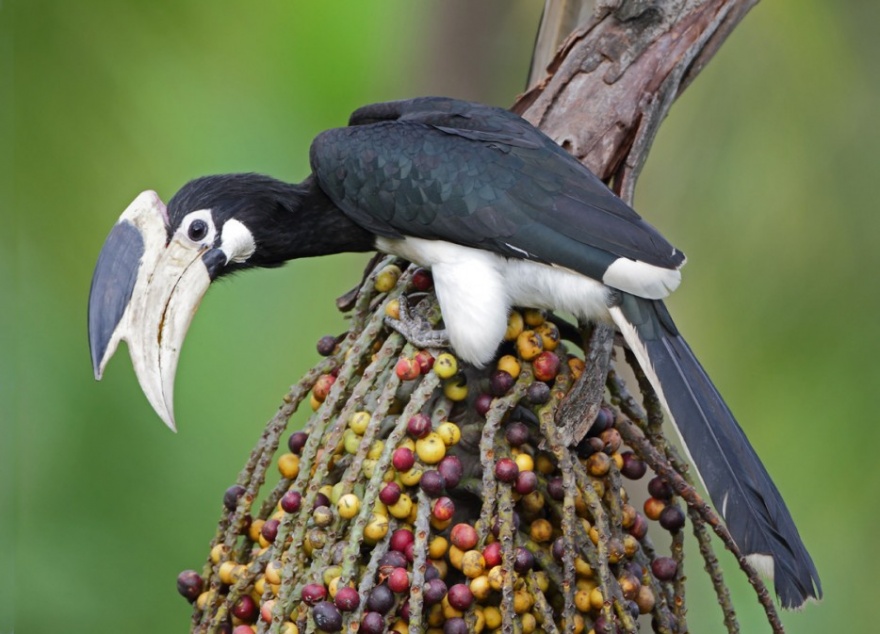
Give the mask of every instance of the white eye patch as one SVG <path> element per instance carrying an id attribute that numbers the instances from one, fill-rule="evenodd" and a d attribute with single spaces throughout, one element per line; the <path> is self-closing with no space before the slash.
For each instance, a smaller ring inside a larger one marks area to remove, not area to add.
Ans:
<path id="1" fill-rule="evenodd" d="M 256 248 L 255 241 L 252 234 L 243 223 L 235 219 L 229 219 L 224 223 L 221 234 L 221 239 L 220 248 L 226 254 L 227 262 L 231 262 L 242 263 L 252 256 Z"/>
<path id="2" fill-rule="evenodd" d="M 202 247 L 209 247 L 213 245 L 216 234 L 216 228 L 210 210 L 204 209 L 192 212 L 186 215 L 180 225 L 178 233 L 183 235 L 188 241 L 197 246 Z"/>

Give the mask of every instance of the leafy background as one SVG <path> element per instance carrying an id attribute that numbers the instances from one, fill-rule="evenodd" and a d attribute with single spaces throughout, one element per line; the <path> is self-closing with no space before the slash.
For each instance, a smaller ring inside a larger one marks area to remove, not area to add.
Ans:
<path id="1" fill-rule="evenodd" d="M 169 433 L 144 401 L 124 352 L 110 366 L 102 384 L 92 378 L 86 339 L 85 308 L 90 278 L 100 245 L 118 215 L 139 191 L 153 187 L 166 199 L 189 178 L 206 173 L 253 170 L 296 181 L 306 174 L 308 141 L 322 129 L 343 124 L 352 109 L 365 103 L 422 94 L 447 94 L 507 106 L 522 87 L 542 2 L 532 1 L 327 3 L 268 0 L 261 2 L 0 0 L 0 329 L 3 347 L 0 356 L 0 632 L 78 632 L 184 632 L 191 611 L 173 590 L 177 571 L 202 565 L 223 495 L 287 386 L 314 362 L 317 337 L 345 328 L 332 300 L 359 279 L 363 256 L 336 256 L 236 278 L 211 290 L 190 333 L 177 378 L 178 435 Z M 876 595 L 875 502 L 880 479 L 877 414 L 878 217 L 876 203 L 879 93 L 877 3 L 779 0 L 759 4 L 679 102 L 663 128 L 637 192 L 637 208 L 689 255 L 684 285 L 671 302 L 673 311 L 783 491 L 821 571 L 827 596 L 822 605 L 783 616 L 792 633 L 868 627 L 868 609 Z M 692 632 L 721 631 L 720 615 L 695 559 L 689 598 Z M 760 610 L 730 557 L 724 559 L 745 632 L 766 631 Z"/>

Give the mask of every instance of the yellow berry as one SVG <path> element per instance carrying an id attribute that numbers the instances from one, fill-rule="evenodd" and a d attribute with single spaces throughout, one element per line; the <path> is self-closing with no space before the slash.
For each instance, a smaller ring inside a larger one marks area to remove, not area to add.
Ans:
<path id="1" fill-rule="evenodd" d="M 440 424 L 435 432 L 442 438 L 444 444 L 448 447 L 458 444 L 461 438 L 461 432 L 459 426 L 454 423 L 446 421 Z"/>
<path id="2" fill-rule="evenodd" d="M 481 601 L 488 598 L 492 590 L 491 586 L 489 583 L 488 575 L 482 574 L 471 580 L 469 587 L 476 600 Z"/>
<path id="3" fill-rule="evenodd" d="M 540 518 L 531 523 L 530 530 L 530 537 L 537 543 L 548 542 L 552 539 L 552 526 L 548 520 Z"/>
<path id="4" fill-rule="evenodd" d="M 368 451 L 367 458 L 373 460 L 378 460 L 381 456 L 384 450 L 384 441 L 380 440 L 375 440 Z"/>
<path id="5" fill-rule="evenodd" d="M 278 468 L 283 478 L 290 479 L 295 479 L 299 472 L 300 462 L 300 458 L 298 455 L 291 453 L 285 453 L 278 458 Z"/>
<path id="6" fill-rule="evenodd" d="M 500 564 L 490 569 L 488 575 L 489 583 L 494 590 L 501 590 L 503 585 L 505 574 L 504 570 Z"/>
<path id="7" fill-rule="evenodd" d="M 455 376 L 458 371 L 458 363 L 456 358 L 450 353 L 441 353 L 436 359 L 433 368 L 434 371 L 440 378 L 447 379 Z"/>
<path id="8" fill-rule="evenodd" d="M 210 557 L 214 564 L 217 564 L 224 560 L 228 552 L 228 548 L 223 544 L 218 544 L 211 548 Z"/>
<path id="9" fill-rule="evenodd" d="M 533 327 L 539 326 L 545 322 L 547 312 L 542 309 L 528 308 L 523 311 L 523 317 L 524 321 L 528 326 Z"/>
<path id="10" fill-rule="evenodd" d="M 337 510 L 340 516 L 344 519 L 352 519 L 357 515 L 360 509 L 360 500 L 355 494 L 349 493 L 340 497 L 337 503 Z"/>
<path id="11" fill-rule="evenodd" d="M 535 332 L 541 337 L 544 350 L 551 351 L 555 350 L 558 347 L 560 339 L 560 333 L 558 327 L 552 321 L 546 321 L 534 328 Z"/>
<path id="12" fill-rule="evenodd" d="M 445 381 L 443 387 L 444 395 L 451 400 L 457 402 L 465 400 L 468 394 L 468 387 L 466 382 L 463 377 L 456 376 Z"/>
<path id="13" fill-rule="evenodd" d="M 525 360 L 531 360 L 538 356 L 543 350 L 543 343 L 541 338 L 534 330 L 525 330 L 519 334 L 516 340 L 516 345 L 517 351 L 520 357 Z"/>
<path id="14" fill-rule="evenodd" d="M 394 288 L 401 274 L 400 268 L 393 264 L 389 264 L 382 268 L 377 275 L 374 285 L 375 289 L 380 292 L 387 292 Z"/>
<path id="15" fill-rule="evenodd" d="M 423 474 L 423 469 L 416 465 L 412 467 L 412 468 L 405 472 L 397 474 L 397 479 L 399 479 L 400 483 L 406 486 L 411 487 L 417 486 L 420 481 Z"/>
<path id="16" fill-rule="evenodd" d="M 517 311 L 512 311 L 508 319 L 508 323 L 504 338 L 507 341 L 515 341 L 524 328 L 524 322 L 522 314 Z"/>
<path id="17" fill-rule="evenodd" d="M 430 432 L 423 438 L 417 440 L 415 450 L 420 460 L 426 464 L 431 465 L 439 463 L 446 456 L 446 444 L 438 433 L 434 432 Z"/>
<path id="18" fill-rule="evenodd" d="M 344 432 L 343 439 L 344 448 L 347 454 L 355 455 L 359 448 L 362 436 L 350 429 L 349 429 Z"/>
<path id="19" fill-rule="evenodd" d="M 492 630 L 499 628 L 502 622 L 502 616 L 498 607 L 488 605 L 483 608 L 483 612 L 485 620 L 486 627 Z"/>
<path id="20" fill-rule="evenodd" d="M 482 554 L 479 550 L 469 550 L 463 554 L 461 562 L 461 571 L 468 578 L 473 579 L 482 575 L 485 573 L 485 560 Z"/>
<path id="21" fill-rule="evenodd" d="M 585 368 L 585 364 L 584 361 L 576 357 L 570 357 L 567 362 L 570 370 L 572 374 L 573 379 L 576 380 L 581 376 Z"/>
<path id="22" fill-rule="evenodd" d="M 365 433 L 371 421 L 371 414 L 366 411 L 357 411 L 349 419 L 349 426 L 352 431 L 357 434 L 362 435 Z"/>
<path id="23" fill-rule="evenodd" d="M 406 519 L 410 514 L 413 507 L 413 503 L 410 497 L 406 493 L 402 493 L 395 504 L 388 506 L 389 513 L 394 517 L 398 519 Z"/>
<path id="24" fill-rule="evenodd" d="M 518 378 L 521 371 L 521 365 L 518 359 L 512 355 L 504 355 L 499 360 L 497 364 L 497 370 L 506 372 L 515 379 Z"/>
<path id="25" fill-rule="evenodd" d="M 261 519 L 253 520 L 248 530 L 248 536 L 252 541 L 257 542 L 261 534 L 261 530 L 265 520 Z M 213 556 L 213 550 L 212 553 Z"/>
<path id="26" fill-rule="evenodd" d="M 389 529 L 389 522 L 387 517 L 374 513 L 364 529 L 364 539 L 370 543 L 374 544 L 386 536 Z"/>
<path id="27" fill-rule="evenodd" d="M 432 539 L 428 546 L 428 556 L 432 559 L 439 559 L 445 555 L 449 547 L 448 540 L 441 536 L 437 536 L 432 538 Z"/>
<path id="28" fill-rule="evenodd" d="M 535 466 L 533 458 L 527 453 L 522 452 L 515 456 L 515 461 L 518 467 L 520 472 L 525 471 L 533 471 Z"/>
<path id="29" fill-rule="evenodd" d="M 282 564 L 276 560 L 272 560 L 267 566 L 265 572 L 265 578 L 268 583 L 277 585 L 281 583 L 281 578 Z"/>
<path id="30" fill-rule="evenodd" d="M 400 319 L 400 303 L 398 299 L 393 299 L 386 305 L 385 310 L 385 314 L 393 319 L 398 320 Z"/>

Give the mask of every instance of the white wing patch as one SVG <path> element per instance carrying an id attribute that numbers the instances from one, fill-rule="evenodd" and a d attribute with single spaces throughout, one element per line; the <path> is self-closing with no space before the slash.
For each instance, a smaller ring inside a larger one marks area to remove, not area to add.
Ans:
<path id="1" fill-rule="evenodd" d="M 679 286 L 681 279 L 681 272 L 676 269 L 669 269 L 626 258 L 618 258 L 608 268 L 603 276 L 602 281 L 609 286 L 648 299 L 664 299 Z"/>

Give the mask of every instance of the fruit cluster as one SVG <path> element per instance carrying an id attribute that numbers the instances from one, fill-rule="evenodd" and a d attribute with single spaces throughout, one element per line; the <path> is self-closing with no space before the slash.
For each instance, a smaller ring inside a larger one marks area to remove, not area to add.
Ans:
<path id="1" fill-rule="evenodd" d="M 344 337 L 322 337 L 317 347 L 324 360 L 293 388 L 277 416 L 272 419 L 238 482 L 223 495 L 224 515 L 203 572 L 185 571 L 178 578 L 179 592 L 194 604 L 193 631 L 231 631 L 235 634 L 361 631 L 367 634 L 386 632 L 596 632 L 637 631 L 639 615 L 648 615 L 661 631 L 684 631 L 679 551 L 672 557 L 658 555 L 647 535 L 649 519 L 677 536 L 686 518 L 668 483 L 655 477 L 647 487 L 651 496 L 640 513 L 623 483 L 644 477 L 648 467 L 623 441 L 617 425 L 622 415 L 605 402 L 587 436 L 571 447 L 562 445 L 554 417 L 559 405 L 586 366 L 562 341 L 559 325 L 540 309 L 514 310 L 496 363 L 483 371 L 461 365 L 452 353 L 416 349 L 383 323 L 385 315 L 394 317 L 404 292 L 432 301 L 430 273 L 389 264 L 379 268 L 361 292 L 351 331 Z M 314 412 L 303 430 L 287 435 L 287 452 L 276 453 L 290 414 L 307 399 Z M 281 476 L 273 490 L 259 494 L 270 462 Z"/>

